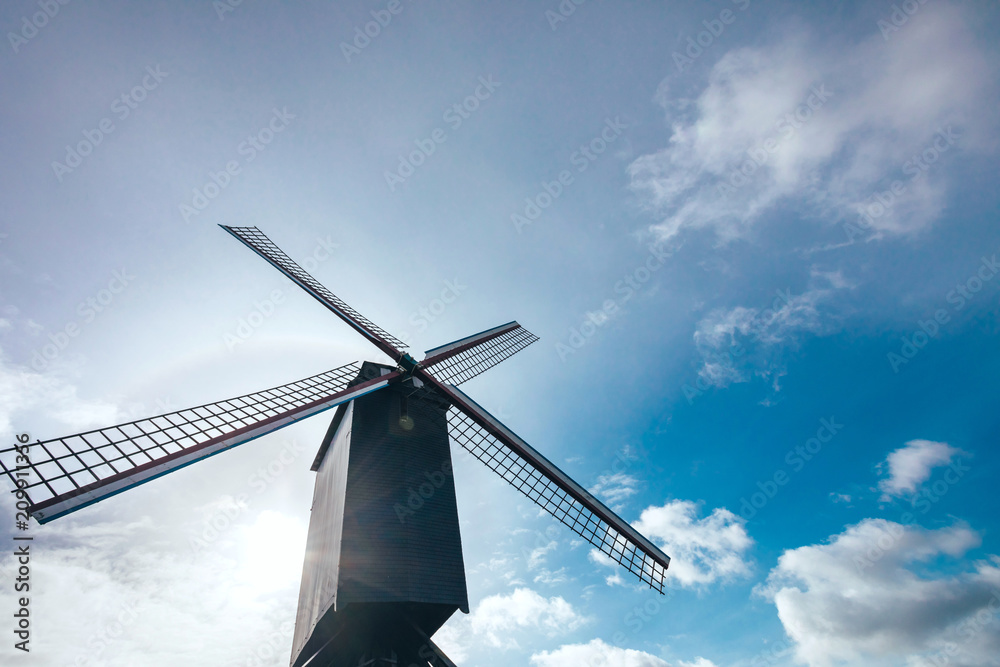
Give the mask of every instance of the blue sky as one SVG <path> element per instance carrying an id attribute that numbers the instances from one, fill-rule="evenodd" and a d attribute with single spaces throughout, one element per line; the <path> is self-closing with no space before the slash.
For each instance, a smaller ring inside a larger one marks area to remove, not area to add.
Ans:
<path id="1" fill-rule="evenodd" d="M 256 225 L 335 293 L 418 352 L 516 318 L 542 340 L 462 389 L 651 537 L 672 557 L 670 595 L 643 590 L 475 461 L 456 452 L 456 479 L 472 614 L 455 616 L 436 638 L 461 665 L 744 667 L 764 665 L 995 665 L 1000 651 L 1000 565 L 996 392 L 999 277 L 997 9 L 990 2 L 763 3 L 449 3 L 373 3 L 5 2 L 0 118 L 0 437 L 53 437 L 262 389 L 360 359 L 383 360 L 364 341 L 216 226 Z M 327 425 L 320 416 L 46 526 L 35 528 L 32 653 L 23 656 L 5 639 L 0 656 L 28 665 L 287 665 L 312 487 L 311 459 Z M 3 499 L 3 539 L 9 543 L 14 509 Z M 13 591 L 4 583 L 0 607 L 14 608 Z M 0 576 L 12 582 L 14 561 L 5 556 Z M 458 296 L 444 308 L 436 301 L 446 289 Z M 268 464 L 280 472 L 257 484 Z"/>

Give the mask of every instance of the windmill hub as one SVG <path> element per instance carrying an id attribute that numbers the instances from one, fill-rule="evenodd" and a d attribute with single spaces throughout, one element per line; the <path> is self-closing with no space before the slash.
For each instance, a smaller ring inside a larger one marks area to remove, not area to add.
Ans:
<path id="1" fill-rule="evenodd" d="M 412 374 L 419 364 L 409 353 L 404 353 L 399 360 L 399 366 L 406 374 Z"/>

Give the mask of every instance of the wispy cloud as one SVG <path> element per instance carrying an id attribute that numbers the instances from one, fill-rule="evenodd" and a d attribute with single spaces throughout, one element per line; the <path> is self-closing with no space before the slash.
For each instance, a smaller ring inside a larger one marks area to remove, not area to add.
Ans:
<path id="1" fill-rule="evenodd" d="M 616 472 L 600 476 L 595 484 L 591 487 L 590 492 L 609 502 L 617 511 L 626 500 L 638 492 L 639 479 L 625 472 Z"/>
<path id="2" fill-rule="evenodd" d="M 772 303 L 765 305 L 723 307 L 712 310 L 697 323 L 693 337 L 694 343 L 702 359 L 699 375 L 702 383 L 719 387 L 748 380 L 755 375 L 776 384 L 785 371 L 785 358 L 788 348 L 795 348 L 804 334 L 822 334 L 832 329 L 835 317 L 822 309 L 829 306 L 839 291 L 854 286 L 838 272 L 824 272 L 813 269 L 808 290 L 794 296 L 789 289 L 779 290 Z"/>
<path id="3" fill-rule="evenodd" d="M 992 124 L 994 65 L 980 55 L 959 10 L 941 5 L 924 7 L 921 16 L 887 43 L 876 30 L 858 44 L 843 38 L 825 40 L 797 23 L 786 28 L 780 40 L 765 47 L 738 49 L 723 56 L 711 71 L 707 85 L 694 100 L 673 98 L 668 81 L 661 85 L 660 99 L 670 114 L 671 136 L 668 147 L 638 159 L 629 168 L 633 189 L 649 209 L 662 218 L 652 229 L 660 237 L 668 240 L 686 229 L 710 229 L 724 241 L 743 236 L 752 224 L 783 201 L 834 221 L 847 214 L 856 217 L 858 207 L 886 177 L 892 176 L 944 126 L 953 125 L 962 137 L 961 149 L 969 149 Z M 898 234 L 923 229 L 940 214 L 947 192 L 947 180 L 938 169 L 913 182 L 888 214 L 875 220 L 876 231 Z"/>
<path id="4" fill-rule="evenodd" d="M 17 417 L 30 411 L 43 409 L 48 417 L 63 423 L 67 429 L 82 429 L 91 426 L 113 424 L 123 414 L 120 407 L 107 401 L 82 399 L 79 395 L 76 386 L 67 378 L 56 372 L 40 373 L 29 368 L 11 363 L 0 347 L 0 436 L 9 439 Z"/>

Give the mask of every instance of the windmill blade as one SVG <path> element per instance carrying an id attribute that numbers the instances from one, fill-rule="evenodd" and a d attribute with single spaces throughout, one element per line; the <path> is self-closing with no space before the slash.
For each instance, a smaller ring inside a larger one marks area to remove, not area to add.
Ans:
<path id="1" fill-rule="evenodd" d="M 325 306 L 363 335 L 396 362 L 405 356 L 402 351 L 407 345 L 391 335 L 363 316 L 326 288 L 297 264 L 256 227 L 234 227 L 219 225 L 242 242 L 301 287 Z"/>
<path id="2" fill-rule="evenodd" d="M 455 387 L 441 385 L 437 388 L 444 391 L 454 405 L 448 414 L 449 434 L 457 442 L 530 499 L 651 587 L 663 594 L 666 573 L 670 559 L 657 547 L 471 399 Z"/>
<path id="3" fill-rule="evenodd" d="M 540 339 L 514 321 L 427 351 L 424 360 L 419 363 L 421 367 L 443 383 L 458 385 L 482 373 L 512 356 Z"/>
<path id="4" fill-rule="evenodd" d="M 359 364 L 353 363 L 297 381 L 240 397 L 69 436 L 0 450 L 0 467 L 31 503 L 27 511 L 42 524 L 205 458 L 234 447 L 385 386 L 400 373 L 394 372 L 360 383 L 351 382 L 358 376 Z"/>

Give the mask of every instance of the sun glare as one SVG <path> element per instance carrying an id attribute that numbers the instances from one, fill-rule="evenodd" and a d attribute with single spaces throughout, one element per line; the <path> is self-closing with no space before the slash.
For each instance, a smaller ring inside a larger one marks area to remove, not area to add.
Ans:
<path id="1" fill-rule="evenodd" d="M 301 521 L 277 512 L 268 510 L 260 513 L 255 522 L 245 528 L 243 566 L 239 576 L 257 593 L 269 593 L 297 583 L 301 571 L 304 548 L 306 540 L 306 527 Z"/>

